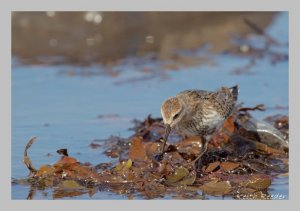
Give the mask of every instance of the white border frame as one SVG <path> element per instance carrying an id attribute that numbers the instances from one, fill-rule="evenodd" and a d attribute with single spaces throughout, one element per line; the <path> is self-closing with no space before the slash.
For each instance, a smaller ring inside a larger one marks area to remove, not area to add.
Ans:
<path id="1" fill-rule="evenodd" d="M 0 112 L 1 130 L 0 134 L 1 138 L 1 181 L 0 196 L 2 208 L 10 210 L 42 210 L 67 209 L 78 210 L 91 208 L 94 209 L 107 209 L 112 208 L 118 210 L 147 209 L 151 210 L 156 209 L 193 209 L 202 210 L 206 209 L 233 210 L 238 209 L 242 210 L 259 208 L 261 210 L 292 210 L 296 207 L 297 199 L 300 194 L 298 177 L 300 179 L 299 170 L 300 168 L 296 166 L 299 160 L 296 156 L 300 141 L 295 137 L 300 137 L 298 126 L 299 120 L 299 113 L 296 109 L 300 107 L 299 92 L 300 73 L 299 54 L 300 20 L 298 12 L 300 9 L 298 1 L 286 0 L 251 0 L 247 1 L 235 0 L 226 0 L 226 2 L 221 0 L 199 0 L 195 1 L 189 0 L 180 1 L 170 0 L 92 0 L 53 0 L 49 1 L 35 0 L 11 0 L 9 1 L 1 1 L 0 11 L 1 35 L 0 43 L 1 49 L 0 91 L 1 107 Z M 136 200 L 132 201 L 126 200 L 115 201 L 105 200 L 73 200 L 69 201 L 61 200 L 42 200 L 38 201 L 12 200 L 11 195 L 11 84 L 11 11 L 48 11 L 46 10 L 63 11 L 93 11 L 97 10 L 102 11 L 289 11 L 289 106 L 290 128 L 290 171 L 289 194 L 289 200 L 267 201 L 218 201 L 214 200 L 210 201 L 172 200 L 168 201 L 164 200 Z"/>

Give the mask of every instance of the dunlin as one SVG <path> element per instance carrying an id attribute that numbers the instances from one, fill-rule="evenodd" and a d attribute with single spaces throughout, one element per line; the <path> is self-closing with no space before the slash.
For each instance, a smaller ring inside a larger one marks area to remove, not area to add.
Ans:
<path id="1" fill-rule="evenodd" d="M 187 136 L 193 136 L 198 135 L 201 137 L 202 143 L 201 152 L 193 162 L 195 164 L 203 155 L 206 152 L 208 143 L 210 141 L 211 137 L 222 125 L 232 112 L 237 100 L 238 92 L 238 85 L 230 88 L 222 87 L 215 92 L 202 90 L 188 90 L 181 92 L 174 97 L 169 98 L 165 101 L 163 103 L 161 107 L 161 112 L 165 126 L 165 132 L 162 150 L 160 156 L 162 156 L 165 151 L 165 147 L 167 139 L 171 130 L 174 130 Z"/>

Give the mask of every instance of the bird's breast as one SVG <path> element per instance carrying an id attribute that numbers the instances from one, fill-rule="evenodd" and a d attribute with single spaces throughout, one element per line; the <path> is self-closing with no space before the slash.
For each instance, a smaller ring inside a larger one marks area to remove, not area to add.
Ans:
<path id="1" fill-rule="evenodd" d="M 223 123 L 224 119 L 225 118 L 216 111 L 214 110 L 212 110 L 203 115 L 202 120 L 202 125 L 210 128 L 217 128 Z"/>

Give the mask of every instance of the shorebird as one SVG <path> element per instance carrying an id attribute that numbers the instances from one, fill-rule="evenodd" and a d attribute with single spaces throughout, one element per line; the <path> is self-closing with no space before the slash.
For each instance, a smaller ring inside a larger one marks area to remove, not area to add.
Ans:
<path id="1" fill-rule="evenodd" d="M 222 87 L 215 92 L 203 90 L 188 90 L 181 92 L 174 97 L 171 97 L 164 101 L 161 107 L 161 112 L 165 126 L 165 132 L 163 142 L 163 146 L 159 156 L 162 157 L 165 151 L 165 147 L 170 131 L 174 130 L 186 136 L 192 136 L 199 135 L 202 141 L 202 145 L 200 153 L 192 162 L 195 166 L 196 163 L 203 155 L 207 150 L 207 146 L 213 134 L 222 126 L 224 122 L 231 114 L 237 100 L 238 92 L 238 87 L 237 85 L 230 88 Z"/>

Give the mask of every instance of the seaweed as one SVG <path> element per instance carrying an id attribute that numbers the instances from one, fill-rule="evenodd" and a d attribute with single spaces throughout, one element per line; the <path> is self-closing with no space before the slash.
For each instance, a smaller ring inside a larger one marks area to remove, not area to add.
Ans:
<path id="1" fill-rule="evenodd" d="M 270 139 L 264 140 L 246 125 L 248 121 L 254 118 L 248 112 L 256 109 L 262 110 L 263 106 L 259 105 L 253 108 L 247 107 L 243 108 L 239 105 L 232 116 L 225 122 L 222 128 L 214 135 L 206 153 L 199 162 L 196 169 L 190 162 L 197 156 L 202 145 L 200 137 L 182 137 L 174 132 L 170 136 L 170 142 L 162 160 L 158 161 L 154 159 L 155 154 L 162 148 L 161 138 L 164 131 L 164 126 L 161 118 L 152 118 L 150 114 L 144 121 L 134 120 L 133 135 L 128 138 L 111 137 L 97 145 L 98 139 L 89 145 L 95 150 L 103 150 L 105 155 L 117 159 L 117 163 L 100 163 L 94 166 L 80 162 L 75 158 L 68 155 L 67 149 L 56 150 L 62 157 L 52 165 L 44 165 L 37 169 L 33 165 L 27 153 L 28 150 L 36 139 L 35 137 L 30 139 L 25 149 L 24 156 L 24 162 L 30 173 L 27 179 L 12 181 L 18 184 L 31 184 L 31 189 L 27 199 L 32 199 L 36 189 L 53 188 L 53 198 L 69 197 L 87 194 L 91 197 L 98 191 L 108 191 L 118 194 L 122 194 L 131 199 L 138 196 L 147 199 L 153 199 L 162 198 L 168 195 L 176 199 L 206 199 L 206 195 L 221 196 L 230 196 L 235 199 L 271 199 L 268 189 L 273 179 L 280 175 L 288 175 L 288 150 L 284 150 L 279 143 L 285 146 L 286 140 L 277 139 L 276 145 L 266 142 Z M 278 129 L 288 129 L 288 117 L 276 116 L 274 118 L 268 117 L 269 122 L 273 122 L 276 128 L 272 128 L 271 133 Z M 274 140 L 278 137 L 274 135 Z"/>

